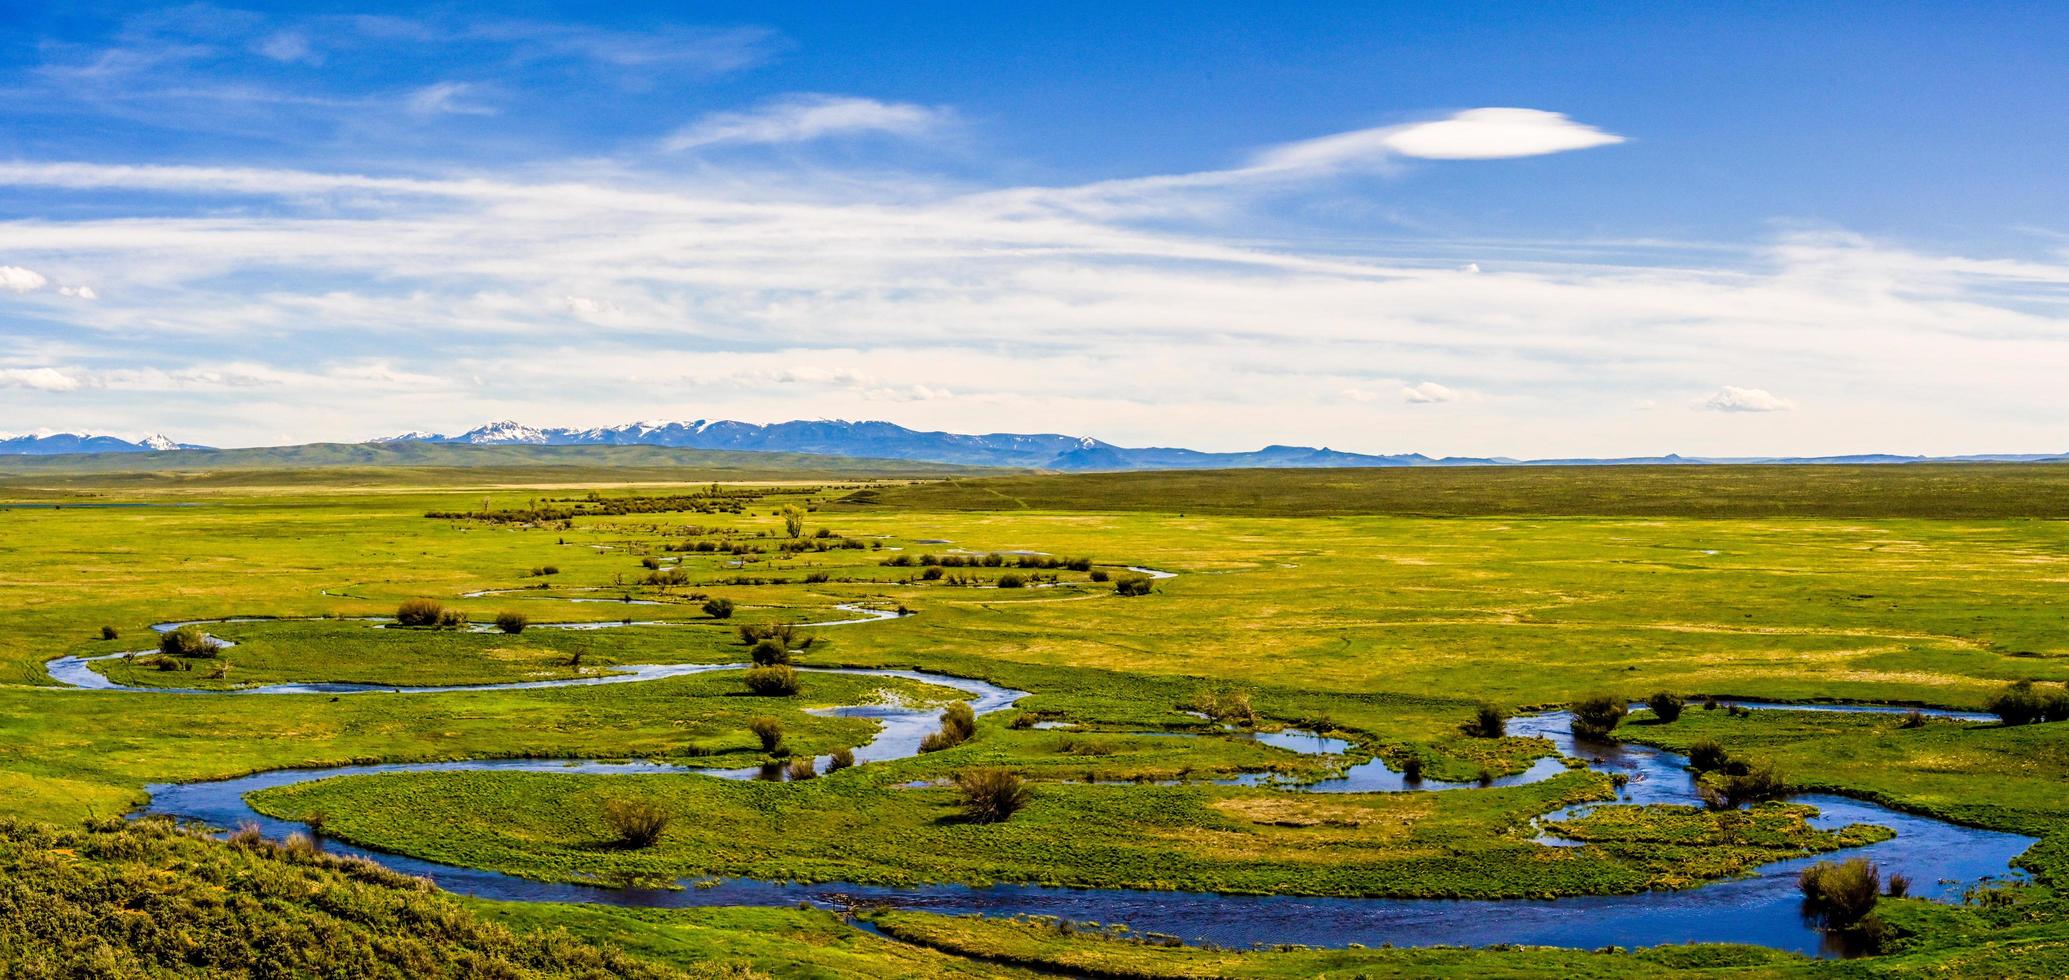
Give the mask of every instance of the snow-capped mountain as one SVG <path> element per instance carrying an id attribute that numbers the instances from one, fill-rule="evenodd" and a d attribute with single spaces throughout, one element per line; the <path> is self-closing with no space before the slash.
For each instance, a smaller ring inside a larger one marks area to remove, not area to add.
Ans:
<path id="1" fill-rule="evenodd" d="M 1383 466 L 1416 465 L 1435 462 L 1419 455 L 1371 456 L 1304 447 L 1275 446 L 1253 453 L 1209 453 L 1183 449 L 1118 447 L 1086 436 L 998 433 L 977 435 L 919 431 L 883 421 L 802 420 L 765 425 L 732 421 L 646 421 L 599 428 L 536 428 L 509 421 L 493 422 L 454 436 L 417 432 L 371 440 L 378 443 L 418 442 L 481 444 L 591 445 L 644 445 L 717 450 L 782 452 L 964 464 L 1073 470 L 1156 469 L 1260 466 Z"/>
<path id="2" fill-rule="evenodd" d="M 154 434 L 134 442 L 111 436 L 80 433 L 57 433 L 41 435 L 24 435 L 0 439 L 0 455 L 50 455 L 84 453 L 129 453 L 203 449 L 207 447 L 175 442 L 162 434 Z"/>

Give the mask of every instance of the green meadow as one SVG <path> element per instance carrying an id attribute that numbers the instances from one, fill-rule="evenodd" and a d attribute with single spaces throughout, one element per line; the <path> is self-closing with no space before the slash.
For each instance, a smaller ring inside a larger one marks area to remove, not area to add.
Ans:
<path id="1" fill-rule="evenodd" d="M 1303 782 L 1376 757 L 1455 782 L 1520 773 L 1553 751 L 1543 739 L 1473 737 L 1460 728 L 1483 702 L 1517 713 L 1600 693 L 1982 708 L 2015 681 L 2057 691 L 2069 677 L 2069 468 L 2050 466 L 1520 468 L 996 476 L 886 465 L 829 473 L 826 461 L 528 455 L 395 459 L 340 451 L 298 464 L 233 457 L 182 470 L 0 468 L 0 866 L 0 957 L 55 975 L 105 962 L 112 975 L 190 969 L 197 936 L 270 930 L 273 943 L 335 943 L 341 971 L 468 975 L 466 955 L 516 975 L 582 975 L 1653 976 L 1666 971 L 1741 975 L 2048 975 L 2069 968 L 2069 905 L 2054 889 L 2069 831 L 2069 722 L 2018 726 L 1833 713 L 1688 711 L 1670 725 L 1638 713 L 1617 736 L 1682 751 L 1704 740 L 1780 770 L 1791 787 L 1850 795 L 1964 824 L 2039 836 L 2028 882 L 1963 906 L 1886 899 L 1882 953 L 1843 964 L 1739 945 L 1601 953 L 1545 949 L 1215 951 L 1049 921 L 763 908 L 635 910 L 455 898 L 277 844 L 224 844 L 167 826 L 110 821 L 146 803 L 146 785 L 358 763 L 503 758 L 642 760 L 737 769 L 866 744 L 877 723 L 815 711 L 835 705 L 944 706 L 964 695 L 920 680 L 803 671 L 794 696 L 749 691 L 742 626 L 855 619 L 842 605 L 907 613 L 872 623 L 797 627 L 797 666 L 927 669 L 1029 692 L 953 747 L 795 782 L 483 771 L 349 776 L 262 791 L 248 801 L 263 814 L 320 823 L 330 839 L 545 881 L 674 883 L 714 877 L 900 885 L 1015 883 L 1280 895 L 1496 898 L 1607 895 L 1696 887 L 1782 857 L 1835 853 L 1888 835 L 1874 826 L 1816 830 L 1798 804 L 1759 803 L 1742 820 L 1692 808 L 1605 807 L 1561 830 L 1582 847 L 1538 844 L 1536 818 L 1570 804 L 1614 799 L 1610 777 L 1579 768 L 1527 785 L 1438 793 L 1297 794 L 1227 782 L 1246 773 Z M 419 687 L 566 680 L 652 663 L 742 666 L 640 683 L 482 691 L 253 695 L 239 689 L 287 682 Z M 990 766 L 1019 774 L 1028 802 L 1003 823 L 968 822 L 954 778 Z M 203 657 L 158 657 L 152 623 L 234 618 L 205 629 L 230 645 Z M 89 668 L 120 684 L 218 693 L 74 691 L 48 676 L 51 658 L 109 656 Z M 1247 737 L 1285 727 L 1322 731 L 1351 744 L 1346 756 L 1300 755 Z M 410 599 L 435 599 L 470 628 L 395 628 L 382 620 Z M 666 827 L 647 846 L 622 846 L 610 810 L 629 805 L 660 813 Z M 186 930 L 106 927 L 129 888 L 156 892 L 149 913 Z M 1132 565 L 1178 573 L 1131 597 L 1114 589 Z M 773 752 L 749 727 L 761 717 L 782 727 Z M 1243 703 L 1225 726 L 1197 709 Z M 519 633 L 490 627 L 513 611 L 529 621 Z"/>

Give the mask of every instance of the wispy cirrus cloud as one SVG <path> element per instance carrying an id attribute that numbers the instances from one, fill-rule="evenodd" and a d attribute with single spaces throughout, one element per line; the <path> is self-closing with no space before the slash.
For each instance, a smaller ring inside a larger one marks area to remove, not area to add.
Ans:
<path id="1" fill-rule="evenodd" d="M 933 134 L 952 122 L 954 114 L 943 108 L 849 96 L 799 94 L 776 99 L 748 111 L 715 113 L 705 116 L 671 135 L 663 144 L 665 150 L 680 151 L 727 145 L 800 143 L 832 137 L 883 135 L 911 138 Z"/>

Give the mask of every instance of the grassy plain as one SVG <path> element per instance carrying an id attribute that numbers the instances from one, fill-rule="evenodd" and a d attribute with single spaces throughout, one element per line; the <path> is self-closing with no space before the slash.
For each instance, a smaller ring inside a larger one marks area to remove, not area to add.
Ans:
<path id="1" fill-rule="evenodd" d="M 881 689 L 922 704 L 950 693 L 903 682 L 811 675 L 800 699 L 748 698 L 734 672 L 594 688 L 328 697 L 141 695 L 60 690 L 43 671 L 48 658 L 147 648 L 151 622 L 254 615 L 294 620 L 224 625 L 226 678 L 107 665 L 124 682 L 197 686 L 321 680 L 416 685 L 552 678 L 621 664 L 738 662 L 736 623 L 836 619 L 841 602 L 917 611 L 899 620 L 815 629 L 807 664 L 922 667 L 1029 690 L 1021 710 L 1076 731 L 1022 730 L 995 716 L 963 747 L 800 784 L 721 784 L 695 777 L 448 773 L 337 780 L 270 792 L 256 802 L 273 813 L 327 812 L 334 835 L 428 857 L 546 877 L 666 878 L 708 874 L 877 881 L 1011 881 L 1331 894 L 1563 895 L 1680 885 L 1832 842 L 1776 821 L 1764 846 L 1615 841 L 1545 855 L 1524 830 L 1531 816 L 1604 790 L 1602 777 L 1579 772 L 1527 788 L 1293 801 L 1267 790 L 1148 782 L 1261 771 L 1316 776 L 1332 764 L 1228 736 L 1184 711 L 1202 691 L 1246 692 L 1263 724 L 1324 728 L 1393 761 L 1415 756 L 1445 779 L 1519 770 L 1547 748 L 1532 739 L 1469 739 L 1457 729 L 1482 699 L 1521 709 L 1600 691 L 1979 706 L 2011 680 L 2069 680 L 2060 610 L 2069 574 L 2069 469 L 1986 467 L 1397 471 L 1024 477 L 857 489 L 852 483 L 777 486 L 741 514 L 647 513 L 529 526 L 423 515 L 513 508 L 586 491 L 504 485 L 545 478 L 530 471 L 238 471 L 233 475 L 12 477 L 0 507 L 0 814 L 63 823 L 133 808 L 148 782 L 216 778 L 276 767 L 476 757 L 696 758 L 746 766 L 761 756 L 746 721 L 775 714 L 796 751 L 821 753 L 867 740 L 873 724 L 803 710 L 871 699 Z M 1629 975 L 1667 962 L 1560 952 L 1350 951 L 1229 960 L 1016 926 L 900 914 L 873 937 L 809 912 L 634 913 L 469 904 L 474 913 L 525 929 L 551 920 L 666 964 L 737 954 L 751 968 L 868 972 L 922 944 L 938 969 L 1091 968 L 1158 977 L 1201 968 L 1268 975 L 1320 972 Z M 1622 734 L 1679 748 L 1703 736 L 1783 766 L 1793 781 L 1995 828 L 2050 835 L 2069 827 L 2066 727 L 1935 723 L 1909 730 L 1863 716 L 1689 712 L 1677 726 L 1626 725 Z M 949 552 L 1036 551 L 1180 572 L 1136 599 L 1066 571 L 1053 589 L 970 588 L 926 581 L 885 559 Z M 1917 932 L 1968 938 L 1870 961 L 1880 970 L 1986 953 L 2017 964 L 2062 935 L 2043 882 L 2023 924 L 1916 911 Z M 411 597 L 434 597 L 484 623 L 506 608 L 546 621 L 665 620 L 669 626 L 495 634 L 392 630 L 336 617 L 383 616 Z M 941 779 L 971 764 L 1008 764 L 1036 781 L 1034 804 L 1006 825 L 964 826 Z M 678 815 L 658 845 L 645 851 L 600 848 L 599 807 L 615 794 L 647 797 Z M 809 505 L 808 534 L 824 527 L 865 547 L 780 555 L 776 507 Z M 1814 968 L 1776 953 L 1708 948 L 1702 963 L 1762 975 Z M 752 919 L 774 930 L 756 948 L 726 947 L 721 935 Z M 670 552 L 666 546 L 718 538 L 770 552 Z M 686 572 L 684 585 L 646 587 L 647 560 Z M 699 609 L 706 595 L 734 600 L 734 620 L 713 621 Z M 630 595 L 662 606 L 565 601 Z M 606 496 L 634 492 L 582 470 Z"/>

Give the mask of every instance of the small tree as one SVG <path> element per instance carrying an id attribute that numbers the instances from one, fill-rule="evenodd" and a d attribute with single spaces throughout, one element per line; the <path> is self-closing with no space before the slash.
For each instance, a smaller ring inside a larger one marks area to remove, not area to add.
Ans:
<path id="1" fill-rule="evenodd" d="M 1022 779 L 1011 770 L 1000 767 L 989 767 L 958 772 L 952 779 L 963 799 L 965 819 L 975 823 L 995 823 L 1005 821 L 1029 802 L 1030 794 Z"/>
<path id="2" fill-rule="evenodd" d="M 1606 738 L 1628 713 L 1628 706 L 1622 697 L 1610 694 L 1595 694 L 1575 702 L 1572 708 L 1572 729 L 1575 736 L 1582 739 L 1599 740 Z"/>
<path id="3" fill-rule="evenodd" d="M 636 848 L 648 847 L 658 841 L 672 820 L 668 813 L 645 801 L 625 799 L 612 799 L 603 806 L 603 818 L 624 846 Z"/>
<path id="4" fill-rule="evenodd" d="M 800 508 L 794 505 L 784 505 L 780 511 L 788 537 L 795 539 L 801 538 L 803 534 L 805 521 L 805 512 Z"/>
<path id="5" fill-rule="evenodd" d="M 798 672 L 788 665 L 778 664 L 773 666 L 757 667 L 746 671 L 744 681 L 749 691 L 757 696 L 776 697 L 795 696 L 799 690 Z"/>
<path id="6" fill-rule="evenodd" d="M 1685 700 L 1679 696 L 1668 692 L 1658 692 L 1651 695 L 1645 703 L 1659 721 L 1665 723 L 1675 723 L 1681 715 L 1685 705 Z"/>
<path id="7" fill-rule="evenodd" d="M 1477 708 L 1473 718 L 1461 726 L 1464 733 L 1472 737 L 1485 738 L 1500 738 L 1505 735 L 1508 712 L 1500 706 L 1489 702 L 1482 702 Z"/>
<path id="8" fill-rule="evenodd" d="M 708 616 L 715 619 L 729 619 L 734 613 L 734 604 L 730 599 L 722 598 L 712 598 L 702 604 L 702 611 Z"/>
<path id="9" fill-rule="evenodd" d="M 510 611 L 506 611 L 498 614 L 495 619 L 495 624 L 504 634 L 521 634 L 528 624 L 528 617 L 522 613 Z"/>
<path id="10" fill-rule="evenodd" d="M 405 601 L 397 608 L 396 617 L 397 624 L 408 627 L 432 627 L 438 625 L 446 611 L 444 606 L 435 600 L 420 598 Z"/>
<path id="11" fill-rule="evenodd" d="M 761 716 L 752 720 L 749 725 L 750 731 L 757 736 L 763 751 L 773 753 L 782 745 L 784 732 L 780 720 L 769 716 Z"/>

